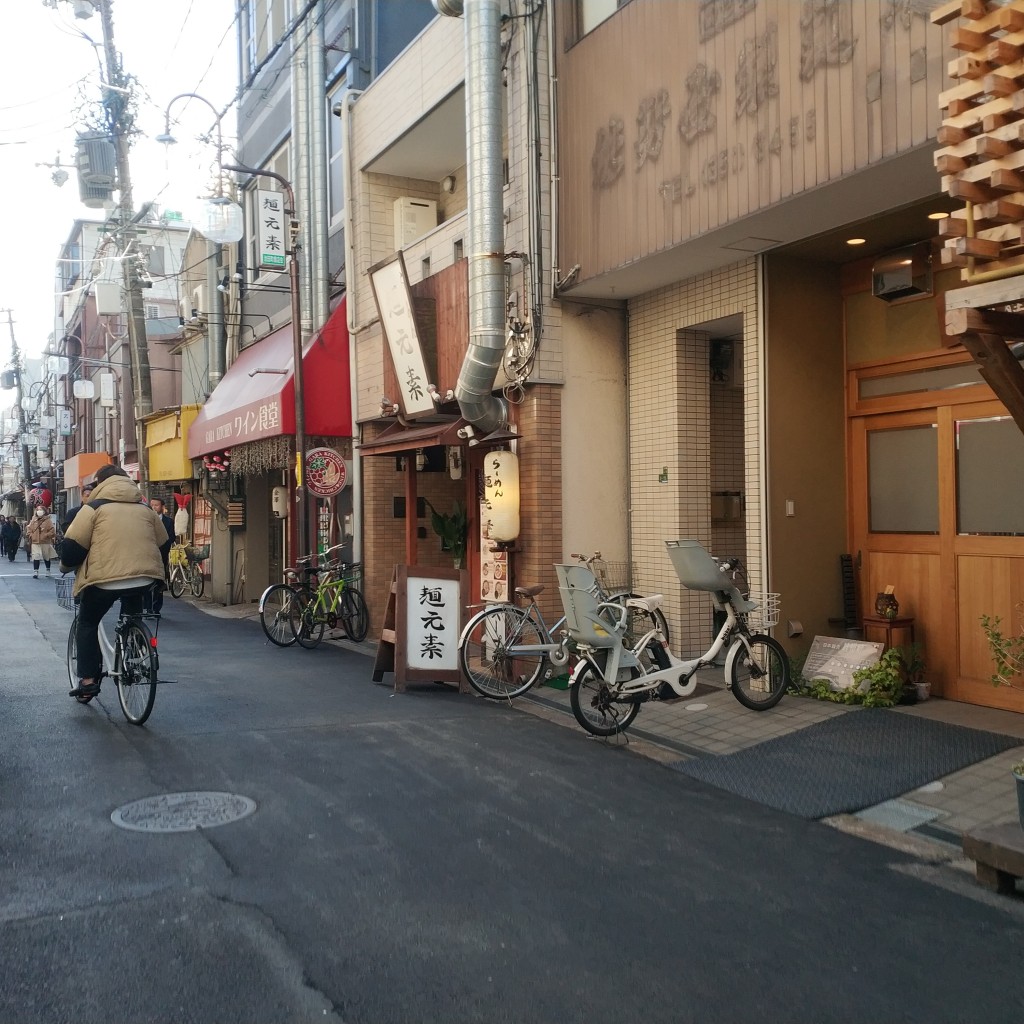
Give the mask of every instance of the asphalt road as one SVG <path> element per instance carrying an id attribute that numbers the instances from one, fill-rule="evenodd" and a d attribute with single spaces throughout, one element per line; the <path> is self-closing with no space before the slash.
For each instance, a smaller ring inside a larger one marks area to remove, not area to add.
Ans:
<path id="1" fill-rule="evenodd" d="M 160 637 L 163 675 L 179 682 L 162 687 L 146 728 L 126 725 L 111 685 L 88 707 L 69 699 L 63 657 L 70 614 L 55 606 L 53 586 L 3 562 L 0 579 L 0 1022 L 49 1022 L 470 1021 L 647 1022 L 1020 1021 L 1024 1018 L 1023 901 L 973 893 L 970 878 L 948 878 L 901 853 L 737 799 L 638 756 L 517 711 L 433 685 L 400 696 L 370 681 L 371 661 L 358 654 L 325 646 L 315 652 L 266 646 L 258 622 L 217 619 L 168 597 Z M 122 830 L 110 822 L 113 810 L 141 797 L 192 790 L 224 791 L 250 797 L 258 809 L 245 819 L 206 831 L 155 835 Z"/>

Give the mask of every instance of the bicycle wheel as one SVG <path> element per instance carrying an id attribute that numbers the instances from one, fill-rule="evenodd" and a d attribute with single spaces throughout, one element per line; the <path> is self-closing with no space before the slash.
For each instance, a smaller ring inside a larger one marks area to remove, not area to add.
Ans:
<path id="1" fill-rule="evenodd" d="M 189 581 L 191 592 L 194 598 L 198 599 L 203 596 L 205 583 L 203 574 L 198 563 L 191 565 L 190 581 Z"/>
<path id="2" fill-rule="evenodd" d="M 530 689 L 540 677 L 546 660 L 545 652 L 520 652 L 515 649 L 521 646 L 538 646 L 547 643 L 535 621 L 524 610 L 512 605 L 501 605 L 479 612 L 466 627 L 459 648 L 460 667 L 474 689 L 483 696 L 495 699 L 510 699 Z"/>
<path id="3" fill-rule="evenodd" d="M 122 627 L 119 638 L 117 677 L 118 698 L 125 717 L 132 724 L 141 725 L 148 719 L 154 704 L 157 680 L 157 669 L 151 634 L 141 622 L 132 621 Z"/>
<path id="4" fill-rule="evenodd" d="M 624 637 L 624 641 L 631 650 L 643 636 L 657 624 L 660 628 L 666 642 L 670 642 L 669 628 L 664 614 L 659 607 L 650 612 L 637 608 L 631 608 L 628 613 L 626 631 Z M 624 605 L 627 599 L 634 598 L 641 598 L 645 595 L 628 592 L 619 592 L 610 596 L 608 600 Z"/>
<path id="5" fill-rule="evenodd" d="M 633 722 L 641 708 L 636 699 L 615 701 L 608 686 L 595 666 L 587 662 L 570 685 L 570 704 L 576 721 L 588 732 L 595 736 L 606 737 L 621 733 Z"/>
<path id="6" fill-rule="evenodd" d="M 77 613 L 69 631 L 67 647 L 67 669 L 71 690 L 78 686 L 80 679 L 77 668 L 77 638 L 78 618 Z M 93 695 L 76 697 L 78 703 L 87 704 L 92 700 Z"/>
<path id="7" fill-rule="evenodd" d="M 753 710 L 764 710 L 775 706 L 781 699 L 789 685 L 789 664 L 787 655 L 781 645 L 773 638 L 763 634 L 754 634 L 747 637 L 750 649 L 746 649 L 741 638 L 734 642 L 742 647 L 732 662 L 730 685 L 733 694 L 740 703 Z"/>
<path id="8" fill-rule="evenodd" d="M 347 585 L 342 595 L 341 620 L 347 634 L 350 639 L 355 642 L 360 642 L 365 639 L 369 628 L 369 622 L 368 609 L 362 593 L 355 587 Z"/>
<path id="9" fill-rule="evenodd" d="M 287 647 L 295 644 L 296 636 L 291 624 L 291 619 L 296 592 L 293 588 L 285 584 L 276 584 L 268 589 L 262 599 L 260 609 L 260 622 L 265 634 L 271 642 L 278 646 Z"/>
<path id="10" fill-rule="evenodd" d="M 171 571 L 169 587 L 172 596 L 177 599 L 183 595 L 186 584 L 181 566 L 175 565 Z"/>
<path id="11" fill-rule="evenodd" d="M 306 590 L 299 590 L 296 596 L 296 601 L 291 618 L 291 626 L 299 645 L 307 649 L 312 649 L 318 646 L 322 640 L 326 624 L 320 609 L 320 602 L 317 594 Z"/>

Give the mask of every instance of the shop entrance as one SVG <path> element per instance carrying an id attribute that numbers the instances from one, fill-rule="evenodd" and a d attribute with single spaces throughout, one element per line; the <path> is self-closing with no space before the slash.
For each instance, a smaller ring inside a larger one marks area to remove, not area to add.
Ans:
<path id="1" fill-rule="evenodd" d="M 945 698 L 1024 712 L 1024 691 L 991 685 L 992 666 L 980 621 L 981 614 L 999 615 L 1005 624 L 1020 628 L 1020 605 L 1024 598 L 1024 503 L 1020 499 L 1020 480 L 1024 478 L 1024 437 L 998 400 L 970 401 L 988 389 L 970 382 L 945 389 L 937 406 L 853 417 L 850 422 L 852 550 L 860 565 L 861 613 L 873 616 L 876 595 L 891 583 L 900 605 L 899 615 L 913 617 L 915 638 L 922 643 L 934 691 Z M 887 404 L 912 404 L 907 401 L 889 399 Z"/>

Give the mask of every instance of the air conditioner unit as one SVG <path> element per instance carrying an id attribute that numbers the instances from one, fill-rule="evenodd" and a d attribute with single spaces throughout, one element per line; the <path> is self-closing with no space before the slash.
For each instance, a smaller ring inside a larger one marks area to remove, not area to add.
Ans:
<path id="1" fill-rule="evenodd" d="M 930 242 L 923 242 L 918 244 L 899 249 L 877 258 L 872 267 L 872 294 L 890 303 L 933 295 L 933 280 Z"/>
<path id="2" fill-rule="evenodd" d="M 207 296 L 206 285 L 202 284 L 193 289 L 192 296 L 192 308 L 198 311 L 199 315 L 204 315 L 210 311 L 207 305 Z"/>
<path id="3" fill-rule="evenodd" d="M 437 201 L 408 197 L 401 197 L 394 202 L 394 221 L 395 249 L 400 249 L 437 227 Z"/>

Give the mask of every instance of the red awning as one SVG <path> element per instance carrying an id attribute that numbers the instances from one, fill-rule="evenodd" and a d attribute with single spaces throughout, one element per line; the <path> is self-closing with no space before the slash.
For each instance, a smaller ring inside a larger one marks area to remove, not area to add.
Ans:
<path id="1" fill-rule="evenodd" d="M 188 456 L 194 458 L 256 440 L 295 434 L 292 326 L 288 324 L 243 351 L 229 368 L 189 429 Z M 303 359 L 303 380 L 306 436 L 352 437 L 352 423 L 349 369 L 349 341 L 346 319 L 346 304 L 343 299 L 326 323 L 306 347 Z"/>

